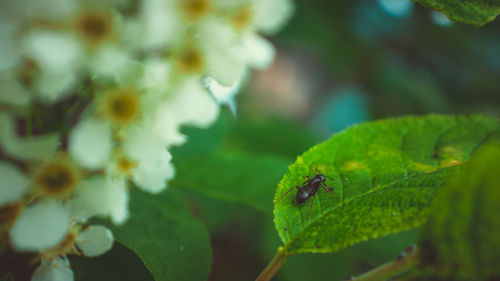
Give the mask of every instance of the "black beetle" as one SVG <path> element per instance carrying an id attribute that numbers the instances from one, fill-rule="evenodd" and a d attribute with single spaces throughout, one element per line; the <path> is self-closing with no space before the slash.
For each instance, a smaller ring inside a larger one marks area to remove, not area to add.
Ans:
<path id="1" fill-rule="evenodd" d="M 330 193 L 335 191 L 333 189 L 325 184 L 326 177 L 334 181 L 334 179 L 328 176 L 323 175 L 320 171 L 316 169 L 318 173 L 312 178 L 309 176 L 304 176 L 308 179 L 302 183 L 302 186 L 295 186 L 290 189 L 276 202 L 273 204 L 276 204 L 282 200 L 289 192 L 295 188 L 299 189 L 296 194 L 296 203 L 300 205 L 306 202 L 308 198 L 313 197 L 309 210 L 306 222 L 308 221 L 311 210 L 314 203 L 314 197 L 319 190 L 320 185 L 332 198 L 338 200 Z"/>

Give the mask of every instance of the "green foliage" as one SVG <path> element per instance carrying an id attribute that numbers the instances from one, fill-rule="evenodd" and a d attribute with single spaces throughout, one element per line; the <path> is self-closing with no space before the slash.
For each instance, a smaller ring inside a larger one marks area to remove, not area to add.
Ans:
<path id="1" fill-rule="evenodd" d="M 13 281 L 15 280 L 12 274 L 6 274 L 6 275 L 0 278 L 0 281 Z"/>
<path id="2" fill-rule="evenodd" d="M 193 189 L 218 199 L 235 202 L 242 202 L 263 212 L 270 213 L 272 204 L 271 200 L 274 191 L 274 187 L 279 181 L 281 177 L 286 171 L 287 167 L 290 163 L 288 159 L 276 156 L 266 155 L 258 156 L 246 153 L 233 151 L 234 152 L 224 152 L 180 160 L 176 166 L 177 172 L 177 177 L 173 180 L 172 185 L 178 187 L 184 187 Z"/>
<path id="3" fill-rule="evenodd" d="M 496 16 L 500 13 L 500 0 L 463 0 L 459 1 L 453 0 L 412 0 L 418 2 L 433 9 L 441 11 L 451 19 L 457 21 L 476 25 L 477 26 L 481 26 L 488 22 L 493 21 Z"/>
<path id="4" fill-rule="evenodd" d="M 292 191 L 274 207 L 274 222 L 279 235 L 284 245 L 284 251 L 289 254 L 301 252 L 332 252 L 368 239 L 379 237 L 416 227 L 425 222 L 428 214 L 427 206 L 434 189 L 442 185 L 449 174 L 458 168 L 480 144 L 492 136 L 499 128 L 497 121 L 483 117 L 449 117 L 434 115 L 420 118 L 410 117 L 368 123 L 353 127 L 312 148 L 297 159 L 279 184 L 274 201 L 278 201 L 286 191 L 304 181 L 303 176 L 316 174 L 315 169 L 338 180 L 334 183 L 327 179 L 327 183 L 335 189 L 337 199 L 332 199 L 324 190 L 320 189 L 308 221 L 307 220 L 311 198 L 302 206 L 297 206 Z"/>
<path id="5" fill-rule="evenodd" d="M 72 269 L 77 280 L 108 281 L 135 281 L 139 280 L 144 281 L 155 281 L 150 272 L 136 254 L 122 244 L 117 242 L 113 245 L 112 249 L 101 256 L 90 258 L 83 256 L 72 255 L 68 256 L 71 262 Z"/>
<path id="6" fill-rule="evenodd" d="M 141 259 L 157 281 L 172 280 L 206 280 L 210 271 L 211 259 L 211 250 L 207 231 L 203 224 L 192 216 L 184 205 L 176 191 L 169 189 L 160 194 L 152 195 L 135 190 L 131 190 L 130 217 L 124 225 L 112 228 L 117 240 L 135 252 Z"/>
<path id="7" fill-rule="evenodd" d="M 429 276 L 433 280 L 498 280 L 500 276 L 500 222 L 497 217 L 500 212 L 500 143 L 496 142 L 484 146 L 475 153 L 470 162 L 463 166 L 447 185 L 436 193 L 431 205 L 432 211 L 428 221 L 422 229 L 421 246 L 422 271 L 419 281 Z"/>
<path id="8" fill-rule="evenodd" d="M 188 128 L 184 130 L 190 140 L 183 146 L 174 148 L 172 152 L 174 164 L 176 168 L 176 177 L 168 184 L 175 187 L 188 188 L 220 200 L 243 203 L 260 211 L 269 214 L 271 210 L 273 193 L 275 187 L 297 154 L 317 142 L 306 130 L 295 124 L 278 119 L 259 120 L 243 114 L 236 120 L 225 110 L 215 125 L 207 130 Z"/>

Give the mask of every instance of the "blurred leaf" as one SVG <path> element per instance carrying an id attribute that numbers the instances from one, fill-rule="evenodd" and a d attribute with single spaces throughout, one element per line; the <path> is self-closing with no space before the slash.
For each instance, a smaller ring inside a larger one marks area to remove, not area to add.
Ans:
<path id="1" fill-rule="evenodd" d="M 3 277 L 1 277 L 0 281 L 13 281 L 15 280 L 12 274 L 8 274 L 4 275 Z"/>
<path id="2" fill-rule="evenodd" d="M 174 186 L 189 188 L 219 199 L 236 202 L 242 202 L 263 212 L 270 213 L 272 204 L 271 200 L 274 190 L 283 174 L 284 174 L 290 161 L 281 157 L 269 155 L 255 155 L 243 152 L 238 152 L 222 152 L 198 157 L 186 158 L 178 160 L 174 159 L 177 171 L 177 175 L 171 184 Z"/>
<path id="3" fill-rule="evenodd" d="M 500 14 L 500 1 L 496 0 L 463 0 L 459 1 L 453 0 L 413 0 L 433 9 L 440 11 L 447 15 L 450 19 L 461 22 L 472 24 L 477 26 L 481 26 L 488 22 L 493 21 L 498 14 Z"/>
<path id="4" fill-rule="evenodd" d="M 101 256 L 93 258 L 72 255 L 68 256 L 71 262 L 72 268 L 74 272 L 76 281 L 77 280 L 110 281 L 134 281 L 138 280 L 145 281 L 154 281 L 153 277 L 149 271 L 135 253 L 120 243 L 115 243 L 112 249 L 105 254 Z"/>
<path id="5" fill-rule="evenodd" d="M 218 148 L 223 137 L 233 125 L 234 119 L 227 110 L 222 110 L 216 122 L 206 129 L 188 126 L 182 127 L 182 133 L 186 135 L 188 141 L 183 145 L 173 147 L 170 151 L 172 154 L 174 159 L 179 158 L 185 158 L 213 152 Z"/>
<path id="6" fill-rule="evenodd" d="M 392 119 L 369 123 L 353 127 L 312 148 L 297 159 L 279 184 L 275 197 L 275 203 L 293 186 L 300 185 L 304 181 L 303 176 L 316 174 L 315 169 L 319 169 L 324 174 L 340 180 L 334 183 L 337 200 L 332 199 L 323 189 L 319 191 L 308 222 L 309 203 L 312 199 L 302 206 L 297 206 L 294 202 L 293 192 L 274 206 L 274 223 L 283 243 L 285 253 L 291 254 L 301 252 L 332 252 L 363 241 L 410 229 L 420 225 L 425 221 L 428 213 L 427 204 L 435 188 L 442 185 L 448 174 L 469 158 L 470 153 L 500 128 L 496 120 L 478 116 L 472 117 L 451 117 L 432 115 L 425 117 L 412 117 Z"/>
<path id="7" fill-rule="evenodd" d="M 500 142 L 495 142 L 481 147 L 468 163 L 461 168 L 445 187 L 438 191 L 431 204 L 431 212 L 428 222 L 422 227 L 421 248 L 421 254 L 423 275 L 417 279 L 421 280 L 427 277 L 433 280 L 500 280 L 500 221 L 498 217 L 500 213 Z"/>
<path id="8" fill-rule="evenodd" d="M 288 157 L 294 159 L 298 154 L 303 152 L 304 150 L 318 142 L 318 138 L 305 128 L 289 120 L 267 117 L 263 119 L 254 118 L 243 115 L 238 119 L 224 137 L 221 145 L 223 149 L 236 149 L 250 152 L 272 154 Z"/>
<path id="9" fill-rule="evenodd" d="M 207 231 L 203 224 L 191 215 L 179 198 L 178 191 L 170 189 L 155 195 L 147 194 L 135 189 L 131 191 L 130 217 L 124 225 L 112 228 L 117 240 L 135 252 L 141 259 L 157 281 L 172 280 L 178 281 L 187 280 L 206 280 L 210 271 L 211 257 L 211 250 Z"/>

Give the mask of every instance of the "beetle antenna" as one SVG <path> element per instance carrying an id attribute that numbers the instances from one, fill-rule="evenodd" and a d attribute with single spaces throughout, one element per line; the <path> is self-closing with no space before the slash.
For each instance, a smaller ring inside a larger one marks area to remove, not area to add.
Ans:
<path id="1" fill-rule="evenodd" d="M 301 189 L 299 188 L 301 187 L 295 186 L 291 188 L 279 199 L 279 200 L 274 203 L 273 202 L 273 206 L 281 201 L 289 192 L 295 188 Z"/>
<path id="2" fill-rule="evenodd" d="M 336 180 L 329 176 L 325 175 L 325 177 L 326 177 L 333 181 L 337 181 Z"/>
<path id="3" fill-rule="evenodd" d="M 315 167 L 315 171 L 319 173 L 319 174 L 323 174 L 316 168 Z"/>

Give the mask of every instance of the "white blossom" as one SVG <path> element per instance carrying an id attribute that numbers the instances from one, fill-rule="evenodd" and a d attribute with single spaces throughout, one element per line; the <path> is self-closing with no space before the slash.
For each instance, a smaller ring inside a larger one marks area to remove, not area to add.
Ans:
<path id="1" fill-rule="evenodd" d="M 0 173 L 1 177 L 0 186 L 0 207 L 5 204 L 18 200 L 22 197 L 29 186 L 30 183 L 28 178 L 17 168 L 7 162 L 0 161 Z"/>
<path id="2" fill-rule="evenodd" d="M 37 268 L 33 274 L 31 281 L 74 281 L 74 276 L 73 272 L 70 267 L 70 263 L 68 259 L 64 257 L 57 257 L 53 258 L 42 258 L 41 265 Z"/>
<path id="3" fill-rule="evenodd" d="M 47 249 L 56 245 L 63 239 L 67 232 L 70 224 L 70 219 L 68 211 L 61 203 L 54 200 L 44 200 L 26 208 L 24 210 L 16 220 L 10 232 L 10 239 L 13 247 L 18 250 L 23 251 L 39 251 Z"/>
<path id="4" fill-rule="evenodd" d="M 107 228 L 103 226 L 97 225 L 91 225 L 82 230 L 75 241 L 78 248 L 82 251 L 85 256 L 89 257 L 93 257 L 101 255 L 109 250 L 114 242 L 114 238 L 112 232 Z"/>

